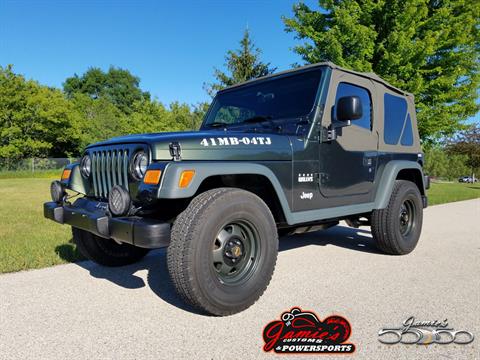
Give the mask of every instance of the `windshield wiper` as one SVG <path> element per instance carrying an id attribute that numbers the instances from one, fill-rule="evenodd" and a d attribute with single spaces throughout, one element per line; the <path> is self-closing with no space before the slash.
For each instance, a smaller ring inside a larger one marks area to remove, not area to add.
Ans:
<path id="1" fill-rule="evenodd" d="M 205 126 L 214 128 L 217 127 L 225 127 L 229 125 L 231 125 L 231 124 L 223 122 L 215 122 L 208 124 Z"/>
<path id="2" fill-rule="evenodd" d="M 272 124 L 274 124 L 271 119 L 272 119 L 272 116 L 268 115 L 266 116 L 258 115 L 250 118 L 248 118 L 242 121 L 241 123 L 252 123 L 269 122 Z"/>
<path id="3" fill-rule="evenodd" d="M 277 130 L 275 131 L 280 132 L 282 131 L 282 127 L 274 122 L 273 117 L 269 115 L 261 116 L 263 115 L 258 115 L 247 119 L 241 122 L 242 123 L 259 123 L 268 122 L 272 130 Z"/>

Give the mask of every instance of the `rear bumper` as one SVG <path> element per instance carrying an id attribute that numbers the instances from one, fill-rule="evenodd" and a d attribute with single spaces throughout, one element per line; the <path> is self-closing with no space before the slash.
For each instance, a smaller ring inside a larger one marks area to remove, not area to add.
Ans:
<path id="1" fill-rule="evenodd" d="M 427 208 L 428 206 L 428 197 L 426 196 L 422 196 L 422 198 L 423 208 Z"/>
<path id="2" fill-rule="evenodd" d="M 424 175 L 424 186 L 425 190 L 427 190 L 430 188 L 430 178 L 428 175 Z M 426 208 L 428 207 L 428 198 L 425 191 L 425 195 L 422 196 L 423 207 Z"/>
<path id="3" fill-rule="evenodd" d="M 170 239 L 170 224 L 152 219 L 131 216 L 129 217 L 111 217 L 106 212 L 106 203 L 99 202 L 85 198 L 77 199 L 74 204 L 59 204 L 55 202 L 48 202 L 44 203 L 44 216 L 61 224 L 67 224 L 80 229 L 87 231 L 104 238 L 111 238 L 121 242 L 128 243 L 139 247 L 148 248 L 158 248 L 168 246 Z"/>
<path id="4" fill-rule="evenodd" d="M 430 187 L 430 177 L 428 175 L 424 175 L 424 185 L 425 189 L 429 189 Z"/>

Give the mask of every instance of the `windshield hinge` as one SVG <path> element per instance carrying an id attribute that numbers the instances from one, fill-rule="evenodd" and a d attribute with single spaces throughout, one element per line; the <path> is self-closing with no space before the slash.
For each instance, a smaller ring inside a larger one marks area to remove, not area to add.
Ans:
<path id="1" fill-rule="evenodd" d="M 333 127 L 330 127 L 322 129 L 322 142 L 329 142 L 335 140 L 337 137 L 336 129 Z"/>

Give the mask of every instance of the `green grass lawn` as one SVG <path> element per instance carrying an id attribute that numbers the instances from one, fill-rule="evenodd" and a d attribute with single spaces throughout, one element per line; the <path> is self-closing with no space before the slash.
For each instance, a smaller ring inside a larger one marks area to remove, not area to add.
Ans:
<path id="1" fill-rule="evenodd" d="M 11 171 L 0 171 L 0 179 L 6 179 L 29 178 L 55 178 L 59 177 L 63 169 L 57 169 L 53 170 L 37 170 L 33 173 L 31 170 Z"/>
<path id="2" fill-rule="evenodd" d="M 472 199 L 480 197 L 480 183 L 473 184 L 455 183 L 432 183 L 431 187 L 428 191 L 428 197 L 429 205 L 433 205 L 445 203 L 465 200 Z"/>
<path id="3" fill-rule="evenodd" d="M 71 242 L 71 236 L 70 227 L 57 224 L 43 217 L 43 202 L 50 200 L 49 185 L 52 179 L 46 178 L 19 178 L 17 179 L 0 179 L 0 273 L 44 267 L 82 259 Z M 480 184 L 434 183 L 429 191 L 429 201 L 431 205 L 480 197 Z"/>
<path id="4" fill-rule="evenodd" d="M 32 178 L 21 178 L 17 179 L 0 179 L 0 273 L 28 269 L 45 267 L 66 262 L 79 260 L 80 256 L 71 242 L 71 232 L 70 227 L 57 224 L 43 217 L 43 202 L 50 200 L 49 185 L 52 179 Z"/>

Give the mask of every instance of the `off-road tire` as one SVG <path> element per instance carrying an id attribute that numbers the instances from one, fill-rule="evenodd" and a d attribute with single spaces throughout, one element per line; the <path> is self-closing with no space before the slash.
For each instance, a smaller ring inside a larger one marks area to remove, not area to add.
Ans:
<path id="1" fill-rule="evenodd" d="M 102 238 L 91 233 L 77 228 L 72 227 L 73 239 L 80 253 L 88 259 L 101 265 L 113 267 L 122 266 L 134 263 L 143 258 L 149 251 L 149 249 L 141 248 L 125 243 L 120 244 L 111 239 Z"/>
<path id="2" fill-rule="evenodd" d="M 202 193 L 193 199 L 187 208 L 177 218 L 172 228 L 171 241 L 167 251 L 167 263 L 170 276 L 179 295 L 188 303 L 204 312 L 214 315 L 223 316 L 237 313 L 249 307 L 263 294 L 271 279 L 275 266 L 278 250 L 278 240 L 277 231 L 274 219 L 268 207 L 259 197 L 252 193 L 244 190 L 233 188 L 218 188 Z M 259 252 L 252 261 L 257 267 L 252 267 L 251 274 L 240 284 L 230 284 L 221 280 L 215 270 L 213 250 L 218 235 L 225 225 L 236 221 L 245 221 L 252 225 L 258 236 Z"/>
<path id="3" fill-rule="evenodd" d="M 371 218 L 371 228 L 374 241 L 378 249 L 388 254 L 397 255 L 402 255 L 410 253 L 417 245 L 421 232 L 423 217 L 423 202 L 418 187 L 412 182 L 404 180 L 396 180 L 392 192 L 388 205 L 385 209 L 378 209 L 373 211 Z M 406 234 L 402 235 L 401 226 L 401 214 L 402 206 L 407 202 L 414 212 L 412 217 L 413 221 L 410 231 Z"/>

